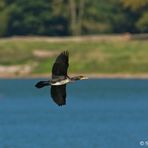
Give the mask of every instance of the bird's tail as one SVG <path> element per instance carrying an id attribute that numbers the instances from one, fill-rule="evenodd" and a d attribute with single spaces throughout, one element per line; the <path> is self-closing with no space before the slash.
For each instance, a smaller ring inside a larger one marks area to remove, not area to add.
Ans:
<path id="1" fill-rule="evenodd" d="M 50 85 L 49 81 L 39 81 L 35 86 L 35 87 L 40 88 L 44 87 L 45 86 L 49 86 Z"/>

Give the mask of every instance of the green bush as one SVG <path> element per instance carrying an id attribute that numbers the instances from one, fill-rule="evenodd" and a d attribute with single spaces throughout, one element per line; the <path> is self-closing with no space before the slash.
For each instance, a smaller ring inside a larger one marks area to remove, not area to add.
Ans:
<path id="1" fill-rule="evenodd" d="M 147 12 L 143 14 L 141 18 L 140 18 L 136 24 L 137 28 L 142 32 L 148 32 L 148 12 Z"/>

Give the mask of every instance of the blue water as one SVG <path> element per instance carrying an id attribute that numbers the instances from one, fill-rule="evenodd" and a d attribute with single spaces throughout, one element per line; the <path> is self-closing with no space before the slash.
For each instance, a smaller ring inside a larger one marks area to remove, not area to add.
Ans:
<path id="1" fill-rule="evenodd" d="M 147 143 L 148 141 L 148 80 L 138 80 L 134 79 L 132 80 L 110 79 L 95 79 L 69 84 L 67 88 L 67 105 L 60 107 L 55 104 L 50 97 L 50 93 L 48 87 L 39 90 L 34 87 L 34 85 L 39 79 L 34 79 L 2 80 L 1 78 L 0 83 L 0 148 L 131 148 L 148 147 Z M 140 141 L 145 142 L 144 145 L 140 145 Z"/>

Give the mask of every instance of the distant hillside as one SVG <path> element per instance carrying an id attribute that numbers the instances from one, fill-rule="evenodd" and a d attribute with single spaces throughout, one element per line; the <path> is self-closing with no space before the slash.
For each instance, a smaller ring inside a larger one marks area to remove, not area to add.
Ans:
<path id="1" fill-rule="evenodd" d="M 70 62 L 69 73 L 85 73 L 94 74 L 92 73 L 101 74 L 148 74 L 148 58 L 147 54 L 148 50 L 148 40 L 131 40 L 127 34 L 123 36 L 96 36 L 80 38 L 79 37 L 75 38 L 48 38 L 28 37 L 22 38 L 24 37 L 19 37 L 0 39 L 0 75 L 9 75 L 13 74 L 17 75 L 36 74 L 47 74 L 51 71 L 52 65 L 56 57 L 61 51 L 66 50 L 70 51 Z"/>

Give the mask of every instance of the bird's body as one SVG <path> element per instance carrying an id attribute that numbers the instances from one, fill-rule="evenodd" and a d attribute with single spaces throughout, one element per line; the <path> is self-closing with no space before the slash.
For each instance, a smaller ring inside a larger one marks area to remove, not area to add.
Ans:
<path id="1" fill-rule="evenodd" d="M 38 82 L 35 86 L 38 88 L 42 88 L 42 87 L 51 85 L 51 96 L 55 102 L 56 104 L 61 105 L 65 105 L 66 103 L 66 84 L 70 82 L 72 82 L 78 80 L 87 79 L 87 77 L 81 76 L 72 77 L 70 78 L 67 74 L 67 72 L 69 64 L 69 53 L 66 51 L 64 51 L 57 57 L 52 69 L 52 76 L 50 80 L 46 81 L 42 81 Z"/>
<path id="2" fill-rule="evenodd" d="M 53 83 L 51 81 L 51 85 L 57 85 L 55 86 L 62 85 L 66 84 L 72 81 L 68 78 L 66 78 L 66 79 L 58 81 Z"/>

